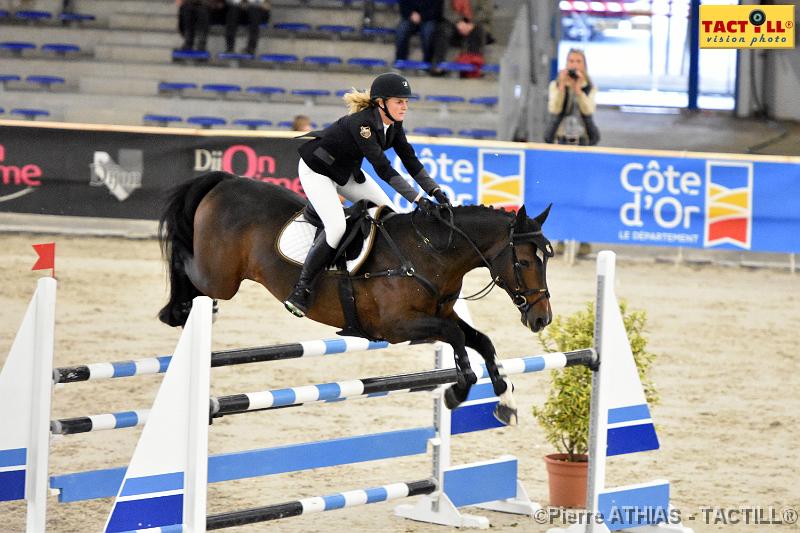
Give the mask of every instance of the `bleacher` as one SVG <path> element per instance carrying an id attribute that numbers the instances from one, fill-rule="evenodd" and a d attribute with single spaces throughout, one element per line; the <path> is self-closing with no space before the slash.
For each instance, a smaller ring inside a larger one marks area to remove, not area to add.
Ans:
<path id="1" fill-rule="evenodd" d="M 443 77 L 431 77 L 421 63 L 418 37 L 413 38 L 411 60 L 401 64 L 394 63 L 394 29 L 399 15 L 393 1 L 376 2 L 376 12 L 368 27 L 363 27 L 363 7 L 359 0 L 273 1 L 271 22 L 263 29 L 256 56 L 224 53 L 223 27 L 212 25 L 207 54 L 180 54 L 175 2 L 162 0 L 75 0 L 72 14 L 61 14 L 61 0 L 28 0 L 18 9 L 0 13 L 0 106 L 7 111 L 2 118 L 133 125 L 154 124 L 193 128 L 285 129 L 284 124 L 297 114 L 307 115 L 320 126 L 331 122 L 346 112 L 340 94 L 351 87 L 364 88 L 376 74 L 394 68 L 410 79 L 415 96 L 407 130 L 447 136 L 456 135 L 491 138 L 497 125 L 498 65 L 502 50 L 502 40 L 486 48 L 486 67 L 481 78 L 461 79 L 458 71 L 463 65 L 443 65 L 450 71 Z M 496 10 L 495 33 L 501 37 L 511 11 L 502 9 L 502 1 Z M 10 113 L 23 108 L 42 112 Z M 236 45 L 244 43 L 243 27 Z M 450 58 L 458 52 L 451 48 Z"/>

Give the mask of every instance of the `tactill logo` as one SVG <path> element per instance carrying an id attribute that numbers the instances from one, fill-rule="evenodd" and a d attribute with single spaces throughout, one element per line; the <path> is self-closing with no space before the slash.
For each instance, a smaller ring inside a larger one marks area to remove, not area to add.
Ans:
<path id="1" fill-rule="evenodd" d="M 99 151 L 94 152 L 94 159 L 90 166 L 90 186 L 106 186 L 110 192 L 121 202 L 126 200 L 134 191 L 142 186 L 143 162 L 143 154 L 142 150 L 120 149 L 118 153 L 118 163 L 114 161 L 108 153 Z"/>

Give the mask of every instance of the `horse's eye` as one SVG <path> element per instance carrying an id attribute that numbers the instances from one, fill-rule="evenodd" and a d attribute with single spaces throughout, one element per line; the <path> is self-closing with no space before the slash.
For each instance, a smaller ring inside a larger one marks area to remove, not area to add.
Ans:
<path id="1" fill-rule="evenodd" d="M 519 261 L 520 265 L 527 268 L 528 267 L 530 266 L 530 262 L 526 260 L 523 259 Z"/>

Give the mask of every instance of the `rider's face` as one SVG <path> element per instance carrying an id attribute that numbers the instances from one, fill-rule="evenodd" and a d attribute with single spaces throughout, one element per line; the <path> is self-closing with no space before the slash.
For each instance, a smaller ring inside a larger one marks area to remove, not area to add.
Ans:
<path id="1" fill-rule="evenodd" d="M 391 116 L 397 121 L 403 121 L 408 108 L 408 98 L 391 97 L 386 100 L 386 106 Z"/>

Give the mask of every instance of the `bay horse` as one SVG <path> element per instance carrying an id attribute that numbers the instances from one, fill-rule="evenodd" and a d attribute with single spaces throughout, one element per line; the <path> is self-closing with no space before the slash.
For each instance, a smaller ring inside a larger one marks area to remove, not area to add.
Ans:
<path id="1" fill-rule="evenodd" d="M 451 207 L 449 217 L 415 212 L 387 217 L 378 224 L 385 227 L 360 271 L 373 274 L 353 277 L 352 290 L 363 336 L 395 343 L 444 341 L 453 347 L 458 381 L 445 391 L 445 402 L 451 410 L 466 399 L 470 387 L 476 380 L 465 347 L 474 349 L 483 357 L 496 394 L 501 398 L 494 416 L 507 425 L 516 425 L 517 417 L 510 384 L 499 374 L 494 346 L 488 337 L 459 318 L 453 307 L 461 289 L 463 276 L 477 267 L 488 267 L 493 282 L 506 291 L 520 311 L 522 324 L 536 333 L 552 321 L 546 277 L 546 263 L 554 251 L 541 231 L 550 207 L 534 218 L 527 217 L 524 205 L 516 214 L 482 206 Z M 184 326 L 193 298 L 199 295 L 226 300 L 234 296 L 245 278 L 259 283 L 282 302 L 293 288 L 301 268 L 287 261 L 276 249 L 278 234 L 290 218 L 304 208 L 304 199 L 285 188 L 218 171 L 203 175 L 177 186 L 171 193 L 159 222 L 159 241 L 169 268 L 170 300 L 159 313 L 159 320 L 171 326 Z M 312 303 L 306 315 L 314 321 L 341 328 L 349 326 L 337 286 L 341 274 L 328 270 L 317 279 Z"/>

